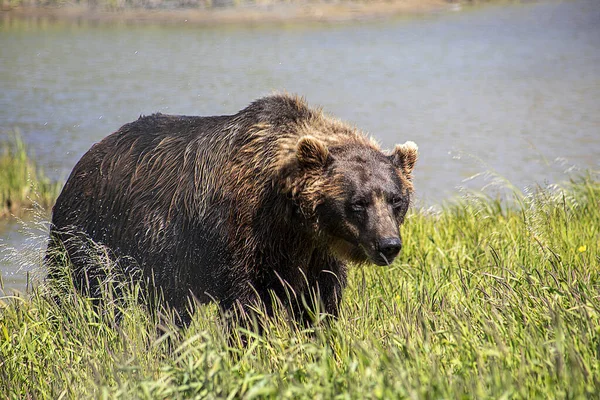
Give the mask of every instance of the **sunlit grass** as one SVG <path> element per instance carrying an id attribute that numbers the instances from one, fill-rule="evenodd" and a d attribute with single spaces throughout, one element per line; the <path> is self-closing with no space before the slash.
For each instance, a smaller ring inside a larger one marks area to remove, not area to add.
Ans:
<path id="1" fill-rule="evenodd" d="M 28 153 L 27 148 L 17 131 L 3 136 L 0 142 L 0 218 L 13 214 L 22 214 L 27 208 L 31 207 L 36 203 L 44 208 L 49 208 L 54 202 L 60 190 L 60 185 L 52 182 L 47 178 Z"/>
<path id="2" fill-rule="evenodd" d="M 215 305 L 199 306 L 191 326 L 179 333 L 169 322 L 155 322 L 135 300 L 139 294 L 124 294 L 125 299 L 97 309 L 67 286 L 59 306 L 51 299 L 52 289 L 41 287 L 27 297 L 5 299 L 0 315 L 0 398 L 87 398 L 91 397 L 150 398 L 459 398 L 592 398 L 600 392 L 600 233 L 600 182 L 588 175 L 563 186 L 547 188 L 530 195 L 517 194 L 515 204 L 476 195 L 436 212 L 413 212 L 403 228 L 405 246 L 399 260 L 391 267 L 352 268 L 340 318 L 328 328 L 305 329 L 287 321 L 283 313 L 268 322 L 263 336 L 246 333 L 248 344 L 242 347 L 224 333 Z M 116 313 L 123 317 L 115 324 Z"/>

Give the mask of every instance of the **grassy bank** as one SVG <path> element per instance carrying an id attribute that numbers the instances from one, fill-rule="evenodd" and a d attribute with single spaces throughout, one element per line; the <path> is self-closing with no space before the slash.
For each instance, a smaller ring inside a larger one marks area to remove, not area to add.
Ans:
<path id="1" fill-rule="evenodd" d="M 8 139 L 0 139 L 0 219 L 13 214 L 21 215 L 35 204 L 48 209 L 54 202 L 60 190 L 60 185 L 52 182 L 46 177 L 41 169 L 37 166 L 28 153 L 25 145 L 17 132 L 4 136 Z"/>
<path id="2" fill-rule="evenodd" d="M 325 3 L 328 1 L 318 0 L 77 0 L 73 1 L 63 0 L 4 0 L 5 4 L 12 7 L 23 6 L 46 7 L 82 6 L 97 9 L 113 10 L 134 9 L 217 9 L 231 7 L 270 7 L 280 5 L 284 5 L 297 4 L 302 5 L 320 3 Z M 432 0 L 396 0 L 394 1 L 414 4 L 432 2 Z M 373 1 L 340 0 L 343 3 L 372 3 Z M 476 3 L 489 1 L 491 0 L 465 0 L 464 3 Z M 441 0 L 437 3 L 444 1 L 451 3 L 451 0 Z"/>
<path id="3" fill-rule="evenodd" d="M 206 26 L 225 25 L 262 25 L 266 24 L 331 23 L 387 19 L 400 16 L 414 16 L 442 12 L 455 11 L 475 5 L 491 3 L 519 3 L 525 0 L 341 0 L 337 1 L 317 0 L 130 0 L 87 0 L 83 1 L 47 0 L 0 0 L 0 8 L 6 12 L 0 14 L 3 22 L 9 24 L 22 19 L 44 21 L 49 20 L 53 21 L 57 20 L 70 22 L 117 23 L 135 24 L 146 23 L 200 25 Z"/>
<path id="4" fill-rule="evenodd" d="M 550 188 L 528 196 L 516 195 L 516 206 L 477 195 L 437 213 L 417 212 L 410 215 L 403 230 L 405 247 L 399 260 L 391 267 L 353 268 L 340 319 L 328 329 L 302 330 L 280 317 L 272 321 L 263 337 L 250 338 L 247 347 L 232 346 L 222 333 L 214 306 L 200 307 L 191 327 L 177 335 L 169 324 L 157 326 L 134 301 L 104 307 L 99 317 L 87 301 L 75 295 L 65 296 L 58 307 L 43 290 L 36 290 L 30 298 L 5 299 L 0 315 L 0 397 L 5 398 L 193 398 L 495 398 L 591 398 L 600 392 L 600 252 L 600 182 L 588 176 L 560 188 Z M 113 324 L 116 307 L 123 307 L 121 324 Z"/>
<path id="5" fill-rule="evenodd" d="M 78 2 L 67 2 L 60 0 L 43 1 L 31 0 L 4 0 L 4 12 L 0 15 L 7 24 L 19 19 L 59 20 L 79 23 L 83 21 L 105 23 L 147 23 L 199 25 L 209 26 L 223 25 L 296 24 L 294 23 L 359 21 L 388 18 L 401 15 L 414 15 L 456 9 L 460 5 L 444 0 L 385 0 L 363 1 L 344 0 L 340 1 L 272 0 L 198 0 L 189 1 L 105 0 Z M 474 4 L 470 1 L 460 1 L 465 4 Z"/>

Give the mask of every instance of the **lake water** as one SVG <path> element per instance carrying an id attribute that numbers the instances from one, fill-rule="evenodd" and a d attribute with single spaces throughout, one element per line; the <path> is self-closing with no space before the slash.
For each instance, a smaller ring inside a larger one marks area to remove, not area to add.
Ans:
<path id="1" fill-rule="evenodd" d="M 483 179 L 464 181 L 474 174 L 491 170 L 520 188 L 565 180 L 570 167 L 599 170 L 600 135 L 600 3 L 596 0 L 548 1 L 468 8 L 461 11 L 387 21 L 355 23 L 206 28 L 186 25 L 155 26 L 107 25 L 0 19 L 0 136 L 17 128 L 49 176 L 64 181 L 77 160 L 95 142 L 140 115 L 156 112 L 201 115 L 231 114 L 246 106 L 250 101 L 278 89 L 301 94 L 312 103 L 374 135 L 386 149 L 409 139 L 418 143 L 421 155 L 414 174 L 419 204 L 429 206 L 456 195 L 459 187 L 482 188 L 487 182 Z M 27 272 L 35 265 L 36 249 L 43 246 L 43 226 L 0 223 L 0 270 L 6 288 L 24 288 Z"/>

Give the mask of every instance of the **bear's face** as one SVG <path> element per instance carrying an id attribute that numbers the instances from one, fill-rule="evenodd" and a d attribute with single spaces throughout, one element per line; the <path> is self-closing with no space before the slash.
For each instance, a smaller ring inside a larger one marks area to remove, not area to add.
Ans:
<path id="1" fill-rule="evenodd" d="M 379 265 L 390 265 L 399 252 L 402 245 L 399 228 L 407 212 L 411 199 L 412 190 L 411 173 L 417 157 L 417 146 L 411 142 L 396 147 L 393 153 L 388 156 L 374 148 L 354 145 L 327 147 L 316 139 L 300 140 L 298 151 L 299 161 L 312 161 L 313 172 L 319 171 L 320 176 L 312 186 L 319 195 L 319 202 L 314 204 L 314 216 L 320 232 L 324 235 L 331 250 L 340 258 L 360 263 L 369 261 Z"/>

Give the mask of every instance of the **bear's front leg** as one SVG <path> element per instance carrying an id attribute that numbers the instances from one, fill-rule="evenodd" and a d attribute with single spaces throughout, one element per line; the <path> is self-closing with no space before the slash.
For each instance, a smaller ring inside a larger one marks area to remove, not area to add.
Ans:
<path id="1" fill-rule="evenodd" d="M 293 312 L 297 312 L 296 319 L 303 322 L 313 323 L 320 318 L 318 314 L 325 314 L 329 318 L 337 318 L 342 297 L 342 292 L 346 285 L 347 281 L 346 266 L 342 263 L 334 259 L 325 260 L 320 257 L 314 257 L 308 276 L 308 286 L 302 293 L 301 303 Z"/>
<path id="2" fill-rule="evenodd" d="M 339 309 L 342 298 L 342 293 L 347 281 L 345 267 L 339 268 L 336 272 L 329 270 L 323 270 L 319 272 L 317 282 L 318 292 L 320 295 L 320 300 L 323 306 L 323 311 L 327 314 L 333 317 L 337 317 L 339 313 Z"/>

